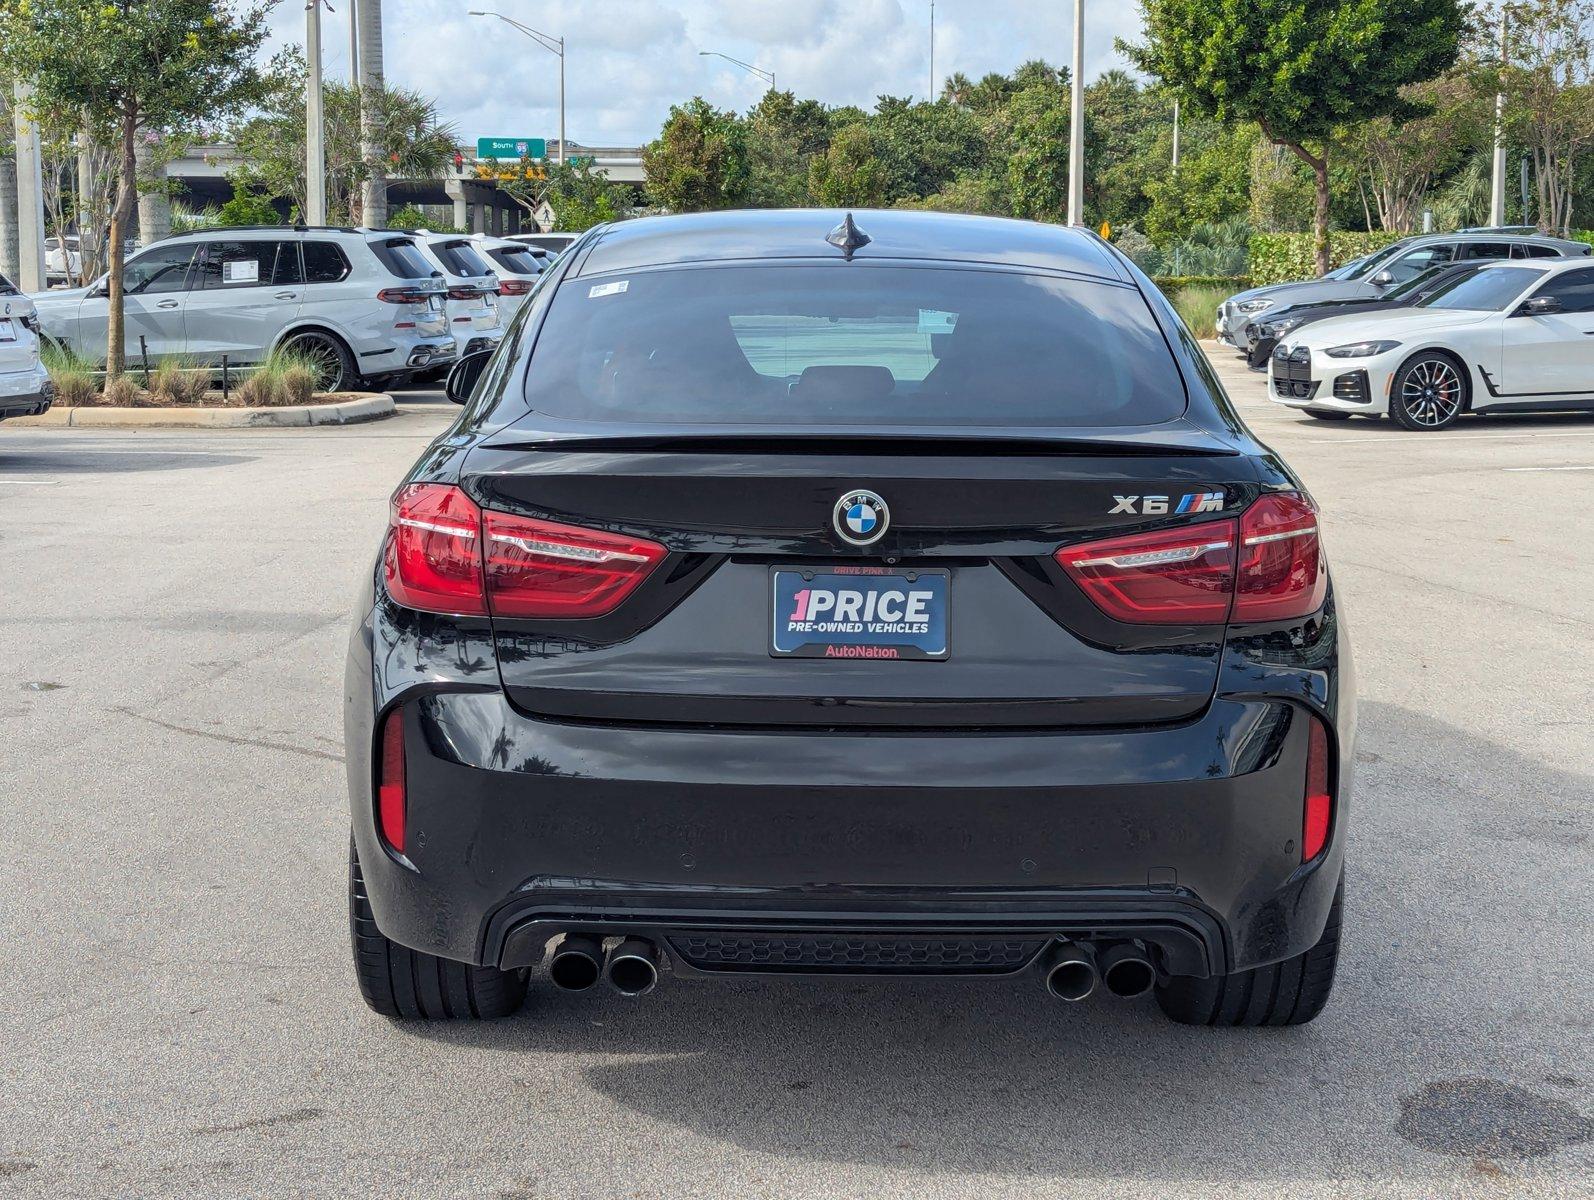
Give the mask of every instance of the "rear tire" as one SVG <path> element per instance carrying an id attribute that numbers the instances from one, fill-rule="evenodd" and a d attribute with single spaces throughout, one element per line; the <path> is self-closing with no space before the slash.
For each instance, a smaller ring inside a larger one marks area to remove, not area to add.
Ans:
<path id="1" fill-rule="evenodd" d="M 1346 421 L 1350 419 L 1352 414 L 1344 412 L 1321 410 L 1309 410 L 1304 410 L 1308 416 L 1314 419 L 1326 421 Z"/>
<path id="2" fill-rule="evenodd" d="M 1308 1023 L 1321 1012 L 1332 990 L 1339 950 L 1343 885 L 1340 881 L 1322 937 L 1306 952 L 1265 967 L 1202 979 L 1178 976 L 1156 989 L 1157 1002 L 1166 1016 L 1181 1024 L 1250 1027 L 1298 1025 Z"/>
<path id="3" fill-rule="evenodd" d="M 453 961 L 410 949 L 388 939 L 377 928 L 366 893 L 358 858 L 351 836 L 349 859 L 349 914 L 351 941 L 357 982 L 362 998 L 373 1011 L 392 1018 L 419 1019 L 491 1019 L 511 1015 L 521 1007 L 526 995 L 526 974 L 522 971 L 507 971 Z"/>
<path id="4" fill-rule="evenodd" d="M 336 392 L 358 389 L 360 382 L 352 355 L 340 339 L 333 335 L 315 330 L 292 334 L 281 343 L 280 349 L 302 357 L 308 361 L 317 374 L 316 390 L 320 392 Z"/>

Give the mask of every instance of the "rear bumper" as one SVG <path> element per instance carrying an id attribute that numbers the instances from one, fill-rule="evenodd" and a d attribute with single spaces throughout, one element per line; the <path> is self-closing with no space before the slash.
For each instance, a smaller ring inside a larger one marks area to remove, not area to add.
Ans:
<path id="1" fill-rule="evenodd" d="M 50 408 L 54 397 L 54 386 L 42 369 L 35 372 L 25 372 L 10 374 L 0 374 L 0 421 L 9 418 L 42 414 Z"/>
<path id="2" fill-rule="evenodd" d="M 1354 722 L 1332 601 L 1314 646 L 1291 648 L 1277 636 L 1230 640 L 1225 671 L 1245 680 L 1248 694 L 1219 694 L 1201 716 L 1177 725 L 1070 732 L 888 734 L 647 728 L 538 719 L 513 708 L 473 630 L 380 603 L 355 630 L 348 667 L 347 755 L 353 824 L 365 881 L 379 928 L 399 943 L 448 958 L 515 967 L 537 961 L 548 938 L 567 930 L 652 936 L 679 970 L 786 969 L 780 961 L 694 962 L 679 939 L 825 934 L 1040 939 L 1142 937 L 1159 945 L 1174 973 L 1200 975 L 1261 965 L 1304 951 L 1320 937 L 1341 871 L 1350 772 L 1337 766 L 1335 814 L 1328 849 L 1309 865 L 1298 861 L 1308 716 L 1323 718 L 1344 765 Z M 399 704 L 406 728 L 410 853 L 400 860 L 377 840 L 370 753 L 377 717 Z M 1029 965 L 1021 947 L 1006 971 Z"/>

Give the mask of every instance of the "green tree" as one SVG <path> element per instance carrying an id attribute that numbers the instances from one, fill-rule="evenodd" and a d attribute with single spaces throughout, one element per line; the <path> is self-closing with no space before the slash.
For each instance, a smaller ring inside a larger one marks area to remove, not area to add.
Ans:
<path id="1" fill-rule="evenodd" d="M 125 366 L 122 276 L 126 235 L 134 215 L 138 188 L 135 146 L 141 131 L 179 129 L 222 117 L 258 99 L 262 84 L 254 58 L 265 36 L 266 4 L 246 4 L 242 7 L 217 0 L 0 0 L 0 63 L 12 77 L 32 80 L 35 90 L 33 103 L 43 112 L 78 111 L 106 142 L 118 148 L 117 188 L 108 246 L 109 296 L 107 371 L 114 378 Z"/>
<path id="2" fill-rule="evenodd" d="M 991 142 L 979 116 L 950 103 L 915 103 L 905 98 L 880 96 L 874 114 L 866 119 L 883 171 L 885 200 L 888 204 L 920 199 L 941 190 L 962 172 L 981 169 L 990 155 Z"/>
<path id="3" fill-rule="evenodd" d="M 1535 177 L 1538 224 L 1547 231 L 1564 232 L 1570 229 L 1578 161 L 1594 141 L 1594 4 L 1587 0 L 1528 0 L 1508 5 L 1508 62 L 1504 75 L 1508 134 L 1530 154 Z"/>
<path id="4" fill-rule="evenodd" d="M 234 182 L 233 196 L 220 207 L 218 224 L 226 226 L 281 224 L 281 218 L 268 196 Z"/>
<path id="5" fill-rule="evenodd" d="M 1143 221 L 1147 234 L 1159 244 L 1188 237 L 1192 228 L 1199 224 L 1219 222 L 1247 211 L 1251 189 L 1251 158 L 1260 136 L 1257 126 L 1247 122 L 1224 127 L 1215 122 L 1198 118 L 1181 123 L 1181 164 L 1177 172 L 1171 168 L 1171 135 L 1155 141 L 1158 166 L 1147 174 L 1142 185 L 1148 203 Z"/>
<path id="6" fill-rule="evenodd" d="M 841 128 L 834 136 L 825 154 L 814 159 L 811 165 L 808 190 L 813 201 L 823 207 L 878 207 L 885 202 L 887 177 L 879 156 L 875 138 L 866 124 L 858 123 Z"/>
<path id="7" fill-rule="evenodd" d="M 361 89 L 330 80 L 323 85 L 326 202 L 329 221 L 352 222 L 362 182 L 371 176 L 373 164 L 363 155 L 360 116 L 362 103 L 370 109 L 376 145 L 384 174 L 422 178 L 441 176 L 455 152 L 455 128 L 439 120 L 433 101 L 414 90 L 371 86 Z M 276 57 L 267 76 L 267 93 L 258 110 L 232 132 L 240 163 L 231 176 L 235 184 L 290 200 L 300 213 L 306 209 L 306 128 L 305 63 L 296 49 Z"/>
<path id="8" fill-rule="evenodd" d="M 658 204 L 675 213 L 739 207 L 747 198 L 749 171 L 745 128 L 736 114 L 719 110 L 699 96 L 672 108 L 658 138 L 643 149 L 643 161 L 648 193 Z"/>
<path id="9" fill-rule="evenodd" d="M 1288 149 L 1313 171 L 1315 195 L 1313 222 L 1319 271 L 1329 269 L 1330 144 L 1338 129 L 1382 116 L 1403 120 L 1425 114 L 1421 105 L 1402 95 L 1401 88 L 1435 77 L 1456 62 L 1465 15 L 1457 0 L 1255 0 L 1240 6 L 1229 0 L 1142 0 L 1146 39 L 1142 45 L 1123 47 L 1139 68 L 1179 91 L 1191 104 L 1223 121 L 1255 120 L 1269 140 Z"/>
<path id="10" fill-rule="evenodd" d="M 831 133 L 831 118 L 824 105 L 813 99 L 798 101 L 793 92 L 769 90 L 748 113 L 745 122 L 749 178 L 746 201 L 752 207 L 786 207 L 804 204 L 810 167 L 814 157 L 828 149 Z"/>
<path id="11" fill-rule="evenodd" d="M 1068 189 L 1069 106 L 1066 92 L 1044 84 L 1019 91 L 1006 107 L 1007 141 L 1006 172 L 1007 189 L 1013 216 L 1054 222 L 1065 219 Z"/>

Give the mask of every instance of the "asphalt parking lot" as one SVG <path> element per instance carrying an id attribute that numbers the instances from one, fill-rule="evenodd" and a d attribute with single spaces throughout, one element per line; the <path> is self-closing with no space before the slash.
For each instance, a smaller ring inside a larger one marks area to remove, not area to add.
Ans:
<path id="1" fill-rule="evenodd" d="M 1024 985 L 759 982 L 663 986 L 642 1001 L 537 988 L 523 1015 L 494 1025 L 396 1025 L 368 1014 L 354 991 L 347 947 L 341 685 L 349 608 L 383 526 L 387 491 L 455 410 L 434 395 L 411 394 L 384 424 L 302 431 L 0 430 L 0 624 L 5 652 L 0 714 L 4 884 L 0 906 L 0 1196 L 978 1197 L 1594 1195 L 1594 594 L 1594 418 L 1486 418 L 1434 436 L 1367 422 L 1320 423 L 1277 408 L 1227 351 L 1214 354 L 1248 420 L 1297 469 L 1322 505 L 1337 582 L 1349 600 L 1363 710 L 1340 981 L 1324 1016 L 1301 1030 L 1215 1031 L 1166 1024 L 1151 1000 L 1063 1005 Z"/>

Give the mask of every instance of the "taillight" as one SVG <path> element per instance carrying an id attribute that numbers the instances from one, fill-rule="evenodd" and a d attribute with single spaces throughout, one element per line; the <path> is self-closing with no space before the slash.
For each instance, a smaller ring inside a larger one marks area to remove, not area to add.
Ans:
<path id="1" fill-rule="evenodd" d="M 1126 536 L 1060 548 L 1053 557 L 1103 612 L 1118 621 L 1141 624 L 1211 624 L 1284 620 L 1307 616 L 1322 607 L 1328 580 L 1322 563 L 1316 511 L 1310 501 L 1296 493 L 1282 492 L 1261 496 L 1239 518 Z"/>
<path id="2" fill-rule="evenodd" d="M 384 567 L 387 589 L 397 603 L 418 610 L 455 614 L 578 620 L 605 615 L 620 605 L 668 554 L 665 547 L 653 541 L 489 510 L 483 512 L 457 485 L 413 484 L 400 489 L 393 499 Z"/>
<path id="3" fill-rule="evenodd" d="M 1230 610 L 1235 558 L 1236 523 L 1230 520 L 1205 523 L 1176 530 L 1152 532 L 1061 548 L 1054 557 L 1081 588 L 1109 617 L 1129 623 L 1223 624 Z"/>
<path id="4" fill-rule="evenodd" d="M 392 849 L 401 854 L 405 851 L 406 810 L 407 806 L 403 720 L 403 709 L 394 707 L 385 717 L 380 738 L 380 753 L 377 786 L 377 813 L 380 832 L 383 839 Z"/>
<path id="5" fill-rule="evenodd" d="M 1240 555 L 1232 620 L 1238 622 L 1281 620 L 1306 616 L 1322 607 L 1328 579 L 1322 563 L 1317 513 L 1310 500 L 1294 492 L 1264 494 L 1242 514 L 1240 528 Z"/>
<path id="6" fill-rule="evenodd" d="M 383 288 L 376 293 L 377 300 L 387 303 L 396 304 L 424 303 L 428 294 L 421 289 L 410 287 Z"/>
<path id="7" fill-rule="evenodd" d="M 1329 786 L 1328 747 L 1327 731 L 1321 720 L 1315 717 L 1308 717 L 1309 727 L 1308 750 L 1304 797 L 1301 854 L 1301 862 L 1308 862 L 1321 853 L 1326 844 L 1331 820 L 1332 802 Z"/>
<path id="8" fill-rule="evenodd" d="M 395 602 L 419 610 L 468 615 L 485 615 L 487 611 L 482 591 L 482 558 L 480 546 L 480 510 L 458 486 L 436 484 L 410 484 L 398 490 L 391 503 L 390 526 L 384 557 L 385 583 Z"/>
<path id="9" fill-rule="evenodd" d="M 485 572 L 490 610 L 497 616 L 533 618 L 592 618 L 610 613 L 629 596 L 667 555 L 666 547 L 648 540 L 545 521 L 489 510 L 483 515 L 487 546 Z"/>
<path id="10" fill-rule="evenodd" d="M 500 281 L 499 289 L 502 295 L 511 296 L 528 295 L 533 285 L 530 281 L 510 278 L 505 278 Z"/>

